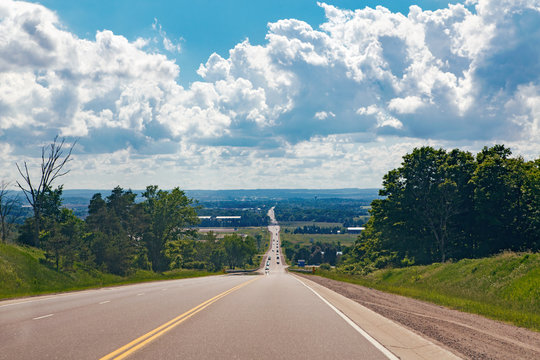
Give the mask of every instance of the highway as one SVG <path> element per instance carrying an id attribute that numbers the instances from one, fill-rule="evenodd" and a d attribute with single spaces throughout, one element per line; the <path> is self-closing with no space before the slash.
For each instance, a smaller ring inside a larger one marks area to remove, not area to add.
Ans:
<path id="1" fill-rule="evenodd" d="M 395 355 L 327 301 L 305 281 L 286 272 L 279 246 L 279 229 L 272 212 L 268 213 L 274 221 L 268 228 L 272 235 L 271 246 L 267 252 L 269 273 L 261 275 L 225 275 L 148 283 L 0 302 L 0 359 L 256 359 L 398 359 Z"/>

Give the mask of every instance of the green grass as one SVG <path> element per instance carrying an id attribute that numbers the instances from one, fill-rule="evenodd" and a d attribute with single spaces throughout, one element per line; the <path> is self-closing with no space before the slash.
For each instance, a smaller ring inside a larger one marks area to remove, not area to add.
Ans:
<path id="1" fill-rule="evenodd" d="M 426 266 L 414 266 L 405 268 L 380 270 L 367 275 L 349 275 L 333 271 L 316 271 L 319 275 L 337 280 L 344 281 L 431 302 L 463 311 L 473 313 L 540 331 L 540 253 L 504 253 L 493 257 L 478 259 L 465 259 L 454 263 L 434 264 Z"/>
<path id="2" fill-rule="evenodd" d="M 124 277 L 100 272 L 96 270 L 84 270 L 80 269 L 68 272 L 57 271 L 42 264 L 39 260 L 44 258 L 43 252 L 35 248 L 12 245 L 0 243 L 0 299 L 78 290 L 98 287 L 151 281 L 215 275 L 206 271 L 192 270 L 177 270 L 160 273 L 140 270 L 129 276 Z"/>
<path id="3" fill-rule="evenodd" d="M 341 223 L 320 222 L 306 221 L 297 221 L 295 222 L 280 222 L 279 224 L 282 229 L 287 228 L 290 230 L 294 230 L 298 227 L 309 226 L 317 226 L 322 228 L 326 228 L 341 227 L 344 225 Z"/>
<path id="4" fill-rule="evenodd" d="M 340 241 L 342 245 L 347 246 L 353 245 L 358 236 L 357 234 L 297 234 L 285 233 L 281 230 L 280 236 L 282 241 L 287 241 L 293 244 L 310 245 L 310 241 L 312 238 L 314 243 L 316 242 L 331 243 Z"/>

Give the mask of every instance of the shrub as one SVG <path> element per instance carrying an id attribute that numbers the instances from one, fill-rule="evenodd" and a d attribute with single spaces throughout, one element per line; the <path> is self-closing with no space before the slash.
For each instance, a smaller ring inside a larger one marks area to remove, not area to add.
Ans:
<path id="1" fill-rule="evenodd" d="M 329 270 L 331 269 L 331 265 L 328 263 L 322 263 L 319 267 L 320 269 L 325 270 Z"/>

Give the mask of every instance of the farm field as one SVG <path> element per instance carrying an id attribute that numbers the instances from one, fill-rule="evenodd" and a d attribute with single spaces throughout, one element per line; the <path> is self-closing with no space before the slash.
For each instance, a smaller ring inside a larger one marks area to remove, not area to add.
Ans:
<path id="1" fill-rule="evenodd" d="M 349 246 L 353 245 L 359 234 L 298 234 L 286 233 L 282 231 L 280 235 L 282 240 L 282 241 L 286 241 L 292 243 L 290 244 L 308 245 L 319 242 L 326 243 L 335 243 L 339 242 L 345 246 Z"/>

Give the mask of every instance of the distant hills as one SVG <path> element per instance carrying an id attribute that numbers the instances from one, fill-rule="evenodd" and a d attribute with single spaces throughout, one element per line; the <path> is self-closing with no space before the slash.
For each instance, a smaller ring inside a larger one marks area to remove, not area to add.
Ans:
<path id="1" fill-rule="evenodd" d="M 363 200 L 369 202 L 378 197 L 378 189 L 344 188 L 346 189 L 251 189 L 229 190 L 185 190 L 186 195 L 191 198 L 195 199 L 202 204 L 206 203 L 208 204 L 218 202 L 241 202 L 262 203 L 286 201 L 293 200 L 342 199 Z M 87 214 L 87 208 L 91 198 L 94 194 L 99 193 L 105 198 L 111 194 L 111 190 L 87 189 L 63 189 L 63 205 L 75 211 L 76 215 L 84 218 Z M 18 195 L 24 206 L 26 204 L 23 193 L 15 191 Z M 140 197 L 144 190 L 132 190 L 142 200 Z M 27 208 L 27 212 L 31 211 Z"/>
<path id="2" fill-rule="evenodd" d="M 229 200 L 234 201 L 273 200 L 306 199 L 314 199 L 318 198 L 325 199 L 333 198 L 346 199 L 372 199 L 378 197 L 378 189 L 344 188 L 346 189 L 263 189 L 231 190 L 185 190 L 187 196 L 198 200 L 202 202 L 209 201 L 225 201 Z M 101 193 L 103 197 L 110 195 L 111 190 L 75 189 L 71 190 L 63 190 L 64 203 L 73 203 L 88 202 L 95 193 Z M 145 190 L 131 190 L 139 196 Z"/>

